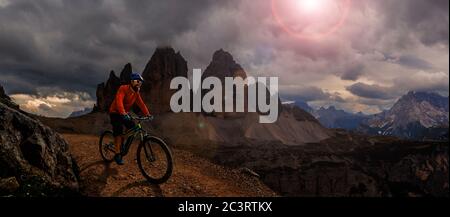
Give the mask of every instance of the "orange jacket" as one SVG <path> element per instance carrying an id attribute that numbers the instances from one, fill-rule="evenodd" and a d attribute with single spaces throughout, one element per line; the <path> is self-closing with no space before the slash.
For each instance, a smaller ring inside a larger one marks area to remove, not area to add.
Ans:
<path id="1" fill-rule="evenodd" d="M 129 85 L 121 85 L 118 90 L 114 100 L 113 101 L 110 107 L 109 112 L 112 113 L 117 113 L 122 115 L 126 115 L 130 110 L 134 103 L 136 102 L 139 107 L 143 113 L 147 116 L 150 115 L 149 110 L 148 110 L 139 93 L 140 92 L 135 92 L 131 86 Z"/>

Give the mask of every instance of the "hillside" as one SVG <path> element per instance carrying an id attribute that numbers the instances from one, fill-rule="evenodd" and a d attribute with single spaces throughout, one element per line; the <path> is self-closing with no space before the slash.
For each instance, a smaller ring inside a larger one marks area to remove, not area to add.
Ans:
<path id="1" fill-rule="evenodd" d="M 166 183 L 159 185 L 155 185 L 149 184 L 141 174 L 137 166 L 135 159 L 137 144 L 132 147 L 129 154 L 124 159 L 126 165 L 120 166 L 114 163 L 108 164 L 103 162 L 98 151 L 98 136 L 79 134 L 63 134 L 64 139 L 70 144 L 70 150 L 80 168 L 80 190 L 82 195 L 89 196 L 164 197 L 218 196 L 222 197 L 227 196 L 242 197 L 240 196 L 264 197 L 277 195 L 265 185 L 256 177 L 245 170 L 241 168 L 232 169 L 214 164 L 207 160 L 189 152 L 178 149 L 172 149 L 174 158 L 174 171 L 170 179 Z"/>

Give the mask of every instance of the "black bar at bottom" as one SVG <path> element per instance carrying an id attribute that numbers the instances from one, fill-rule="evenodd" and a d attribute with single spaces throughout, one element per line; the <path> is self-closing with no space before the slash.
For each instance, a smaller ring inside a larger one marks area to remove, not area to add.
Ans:
<path id="1" fill-rule="evenodd" d="M 408 214 L 416 214 L 423 213 L 429 215 L 443 211 L 447 211 L 448 198 L 289 198 L 285 197 L 269 198 L 254 198 L 250 197 L 242 198 L 203 198 L 119 198 L 82 198 L 0 198 L 0 209 L 5 213 L 9 211 L 16 214 L 55 214 L 59 216 L 71 215 L 86 216 L 96 215 L 107 216 L 130 216 L 144 213 L 144 216 L 259 216 L 310 216 L 305 213 L 322 214 L 337 214 L 360 215 L 372 214 L 383 215 L 395 213 Z"/>

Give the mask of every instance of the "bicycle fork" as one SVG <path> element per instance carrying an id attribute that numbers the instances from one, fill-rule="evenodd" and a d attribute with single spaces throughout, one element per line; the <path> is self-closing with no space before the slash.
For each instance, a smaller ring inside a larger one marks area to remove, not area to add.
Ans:
<path id="1" fill-rule="evenodd" d="M 150 162 L 154 162 L 155 160 L 155 159 L 152 148 L 150 147 L 152 146 L 147 147 L 146 143 L 143 143 L 144 152 L 147 160 Z"/>

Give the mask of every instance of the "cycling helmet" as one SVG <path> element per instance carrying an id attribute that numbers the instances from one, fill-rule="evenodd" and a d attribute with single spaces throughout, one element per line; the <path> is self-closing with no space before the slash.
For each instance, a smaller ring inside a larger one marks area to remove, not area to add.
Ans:
<path id="1" fill-rule="evenodd" d="M 132 73 L 130 77 L 130 80 L 140 80 L 142 82 L 145 80 L 143 78 L 140 74 L 136 73 Z"/>

